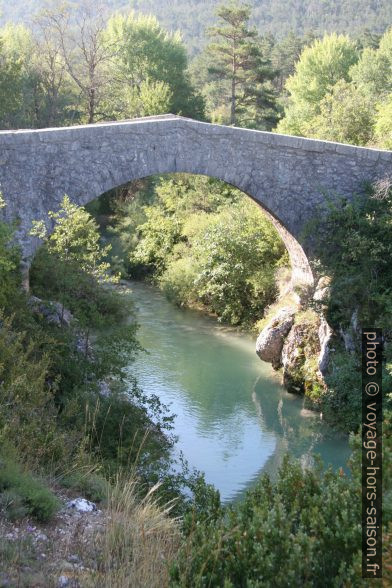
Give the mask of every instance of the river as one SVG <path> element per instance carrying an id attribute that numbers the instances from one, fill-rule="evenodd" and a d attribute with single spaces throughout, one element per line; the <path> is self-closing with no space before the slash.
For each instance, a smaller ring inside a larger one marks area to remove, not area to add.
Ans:
<path id="1" fill-rule="evenodd" d="M 347 437 L 334 432 L 317 413 L 304 409 L 303 398 L 287 393 L 280 383 L 279 376 L 270 365 L 260 361 L 255 352 L 255 342 L 252 337 L 221 325 L 214 320 L 196 311 L 179 309 L 172 304 L 155 288 L 142 282 L 130 282 L 139 327 L 138 338 L 148 353 L 141 353 L 130 368 L 145 392 L 156 394 L 176 415 L 173 432 L 178 436 L 177 450 L 181 450 L 190 465 L 204 472 L 206 480 L 219 489 L 223 501 L 234 500 L 250 487 L 263 470 L 275 475 L 284 454 L 288 452 L 307 465 L 312 463 L 312 453 L 320 454 L 325 463 L 337 468 L 345 466 L 350 453 Z"/>

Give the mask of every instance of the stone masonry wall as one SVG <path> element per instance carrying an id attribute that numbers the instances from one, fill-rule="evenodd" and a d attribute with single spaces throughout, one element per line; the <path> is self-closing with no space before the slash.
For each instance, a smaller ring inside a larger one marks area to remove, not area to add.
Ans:
<path id="1" fill-rule="evenodd" d="M 82 206 L 110 189 L 124 184 L 132 180 L 156 174 L 183 172 L 208 175 L 225 181 L 239 188 L 260 204 L 273 220 L 287 246 L 297 281 L 313 282 L 307 258 L 313 253 L 311 243 L 304 240 L 303 229 L 312 217 L 324 213 L 327 198 L 352 197 L 353 193 L 363 190 L 364 183 L 392 177 L 392 152 L 376 150 L 251 130 L 208 124 L 170 115 L 119 122 L 54 129 L 6 131 L 0 132 L 0 188 L 7 205 L 2 214 L 8 220 L 18 218 L 20 222 L 17 236 L 27 260 L 31 256 L 39 243 L 29 235 L 32 219 L 46 219 L 48 210 L 57 210 L 65 193 Z"/>

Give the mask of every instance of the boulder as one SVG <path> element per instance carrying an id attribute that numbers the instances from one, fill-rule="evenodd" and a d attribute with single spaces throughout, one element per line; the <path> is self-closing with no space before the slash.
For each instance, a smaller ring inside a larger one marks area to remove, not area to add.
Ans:
<path id="1" fill-rule="evenodd" d="M 294 321 L 295 310 L 292 308 L 284 308 L 279 311 L 262 331 L 259 336 L 256 342 L 256 352 L 260 359 L 271 364 L 277 370 L 281 365 L 281 355 L 284 341 L 293 325 Z"/>

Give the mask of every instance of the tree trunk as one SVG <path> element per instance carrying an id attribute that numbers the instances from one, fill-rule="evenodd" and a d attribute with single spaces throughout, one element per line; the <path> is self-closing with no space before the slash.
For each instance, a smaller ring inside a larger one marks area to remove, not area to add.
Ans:
<path id="1" fill-rule="evenodd" d="M 95 92 L 94 88 L 90 88 L 89 93 L 88 114 L 88 124 L 90 124 L 94 123 L 95 113 Z"/>
<path id="2" fill-rule="evenodd" d="M 236 121 L 236 85 L 234 75 L 233 76 L 232 80 L 231 99 L 231 110 L 230 123 L 231 125 L 235 125 Z"/>
<path id="3" fill-rule="evenodd" d="M 87 360 L 89 349 L 89 329 L 87 329 L 87 331 L 85 333 L 85 357 Z"/>
<path id="4" fill-rule="evenodd" d="M 232 66 L 231 89 L 231 107 L 230 123 L 233 127 L 236 122 L 236 73 L 237 69 L 236 58 L 236 47 L 233 39 L 232 56 Z"/>

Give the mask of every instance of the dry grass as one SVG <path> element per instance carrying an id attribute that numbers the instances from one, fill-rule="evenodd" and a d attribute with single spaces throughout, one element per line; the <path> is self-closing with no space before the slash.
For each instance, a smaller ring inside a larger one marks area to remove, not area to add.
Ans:
<path id="1" fill-rule="evenodd" d="M 289 308 L 297 311 L 300 307 L 298 297 L 293 291 L 287 293 L 282 297 L 265 309 L 264 313 L 264 317 L 255 324 L 253 329 L 256 334 L 259 334 L 268 324 L 279 312 L 281 310 L 285 308 Z"/>
<path id="2" fill-rule="evenodd" d="M 110 588 L 146 588 L 164 587 L 168 585 L 168 565 L 177 552 L 180 540 L 179 523 L 169 516 L 172 504 L 161 506 L 155 496 L 158 485 L 154 486 L 142 500 L 138 495 L 137 488 L 138 483 L 136 478 L 123 479 L 119 476 L 111 488 L 108 499 L 107 520 L 102 533 L 97 537 L 98 571 L 93 573 L 81 584 L 87 586 L 104 586 Z"/>
<path id="3" fill-rule="evenodd" d="M 284 308 L 291 308 L 298 312 L 300 305 L 300 296 L 293 290 L 291 280 L 291 268 L 287 267 L 282 267 L 277 270 L 275 277 L 279 292 L 278 299 L 265 309 L 263 318 L 256 322 L 252 329 L 255 334 L 259 334 L 278 313 L 278 312 Z"/>

